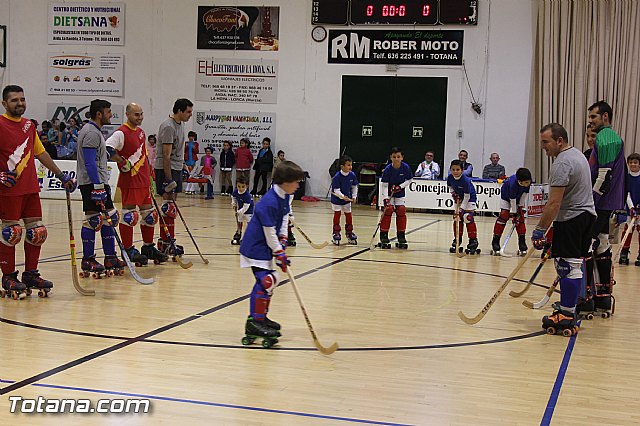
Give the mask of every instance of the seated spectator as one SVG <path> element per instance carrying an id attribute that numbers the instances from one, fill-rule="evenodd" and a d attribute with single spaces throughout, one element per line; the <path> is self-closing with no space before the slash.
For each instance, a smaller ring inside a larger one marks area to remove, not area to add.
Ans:
<path id="1" fill-rule="evenodd" d="M 458 155 L 458 160 L 460 161 L 462 170 L 463 170 L 462 174 L 470 178 L 473 177 L 473 167 L 471 163 L 467 162 L 468 154 L 469 153 L 465 150 L 461 150 Z M 451 172 L 449 169 L 449 174 L 450 176 Z"/>
<path id="2" fill-rule="evenodd" d="M 425 155 L 425 161 L 421 162 L 418 167 L 415 173 L 415 177 L 420 177 L 426 179 L 434 180 L 439 178 L 440 172 L 440 168 L 438 164 L 434 160 L 434 153 L 431 151 L 427 151 Z"/>
<path id="3" fill-rule="evenodd" d="M 500 156 L 496 153 L 492 153 L 490 157 L 491 163 L 484 166 L 482 177 L 484 179 L 493 179 L 498 180 L 496 179 L 502 178 L 506 176 L 505 167 L 499 164 Z"/>
<path id="4" fill-rule="evenodd" d="M 39 136 L 44 147 L 46 151 L 50 156 L 54 160 L 58 159 L 56 146 L 55 146 L 48 141 L 48 137 L 47 133 L 43 131 Z"/>

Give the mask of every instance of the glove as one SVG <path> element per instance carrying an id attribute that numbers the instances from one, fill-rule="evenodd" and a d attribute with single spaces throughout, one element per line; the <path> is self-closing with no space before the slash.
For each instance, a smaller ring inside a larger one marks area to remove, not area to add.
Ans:
<path id="1" fill-rule="evenodd" d="M 454 191 L 455 192 L 451 192 L 451 195 L 453 199 L 456 204 L 460 204 L 462 200 L 460 196 Z"/>
<path id="2" fill-rule="evenodd" d="M 536 228 L 533 232 L 531 238 L 533 246 L 538 250 L 542 250 L 547 243 L 547 239 L 545 235 L 545 230 L 543 229 Z"/>
<path id="3" fill-rule="evenodd" d="M 130 171 L 132 167 L 132 166 L 131 162 L 127 159 L 123 159 L 125 160 L 119 163 L 118 164 L 119 170 L 124 173 L 126 173 Z"/>
<path id="4" fill-rule="evenodd" d="M 163 181 L 162 188 L 164 193 L 170 193 L 174 191 L 177 187 L 177 183 L 176 182 L 172 180 L 168 181 L 164 180 L 166 181 Z"/>
<path id="5" fill-rule="evenodd" d="M 69 174 L 65 172 L 61 172 L 60 174 L 55 176 L 62 182 L 62 183 L 67 193 L 71 193 L 74 192 L 77 187 L 77 181 L 69 176 Z"/>
<path id="6" fill-rule="evenodd" d="M 284 250 L 279 250 L 274 253 L 274 256 L 276 264 L 282 271 L 282 272 L 286 273 L 287 271 L 287 266 L 291 264 L 291 263 L 287 257 Z"/>
<path id="7" fill-rule="evenodd" d="M 615 219 L 616 225 L 620 225 L 626 223 L 628 217 L 626 213 L 627 212 L 620 212 L 616 214 L 616 218 Z"/>
<path id="8" fill-rule="evenodd" d="M 94 184 L 94 188 L 91 192 L 91 200 L 98 203 L 103 203 L 106 201 L 107 197 L 107 193 L 105 189 L 104 188 L 104 184 Z"/>
<path id="9" fill-rule="evenodd" d="M 638 206 L 630 208 L 629 213 L 629 214 L 631 217 L 635 217 L 638 216 L 638 211 L 640 208 L 640 206 Z"/>
<path id="10" fill-rule="evenodd" d="M 16 172 L 12 171 L 0 171 L 0 184 L 2 184 L 8 188 L 12 188 L 17 182 L 17 176 Z"/>
<path id="11" fill-rule="evenodd" d="M 392 195 L 393 194 L 398 193 L 402 191 L 402 188 L 398 185 L 393 185 L 390 190 Z"/>
<path id="12" fill-rule="evenodd" d="M 288 236 L 281 235 L 283 236 L 279 236 L 279 240 L 283 250 L 284 250 L 287 248 L 288 244 Z"/>
<path id="13" fill-rule="evenodd" d="M 389 205 L 390 201 L 389 198 L 385 198 L 383 201 L 383 205 L 385 208 Z"/>

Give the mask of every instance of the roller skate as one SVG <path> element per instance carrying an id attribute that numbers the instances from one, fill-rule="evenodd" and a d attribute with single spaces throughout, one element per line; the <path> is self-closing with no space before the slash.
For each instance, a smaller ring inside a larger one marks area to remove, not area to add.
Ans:
<path id="1" fill-rule="evenodd" d="M 462 244 L 462 242 L 461 238 L 458 244 L 458 242 L 455 237 L 449 250 L 451 254 L 452 253 L 456 253 L 456 249 L 458 249 L 458 250 L 461 254 L 463 250 Z"/>
<path id="2" fill-rule="evenodd" d="M 2 280 L 2 287 L 0 291 L 0 297 L 10 297 L 15 300 L 24 299 L 26 296 L 26 285 L 18 280 L 18 271 L 15 272 L 8 274 L 3 275 Z"/>
<path id="3" fill-rule="evenodd" d="M 490 254 L 495 256 L 499 256 L 501 251 L 501 247 L 500 243 L 501 235 L 498 235 L 494 234 L 493 237 L 491 244 L 492 245 L 492 249 Z"/>
<path id="4" fill-rule="evenodd" d="M 144 244 L 141 249 L 142 255 L 144 255 L 148 260 L 152 260 L 154 264 L 160 264 L 165 262 L 168 260 L 168 256 L 160 251 L 152 244 Z"/>
<path id="5" fill-rule="evenodd" d="M 236 231 L 231 241 L 231 244 L 234 245 L 239 245 L 241 242 L 241 237 L 242 235 L 240 231 Z"/>
<path id="6" fill-rule="evenodd" d="M 637 258 L 634 264 L 636 265 L 634 266 L 640 266 L 640 253 L 639 253 Z"/>
<path id="7" fill-rule="evenodd" d="M 281 330 L 281 325 L 277 322 L 272 320 L 265 316 L 264 323 L 267 327 L 271 328 L 278 331 Z"/>
<path id="8" fill-rule="evenodd" d="M 291 226 L 288 231 L 288 237 L 287 246 L 291 247 L 295 247 L 297 244 L 295 236 L 291 230 Z"/>
<path id="9" fill-rule="evenodd" d="M 105 256 L 104 261 L 104 267 L 106 271 L 107 276 L 124 276 L 124 268 L 126 267 L 126 263 L 122 260 L 118 259 L 116 255 L 110 256 Z"/>
<path id="10" fill-rule="evenodd" d="M 82 278 L 86 278 L 90 276 L 95 279 L 100 279 L 103 275 L 107 277 L 107 274 L 104 266 L 102 265 L 96 260 L 95 255 L 87 258 L 83 258 L 81 263 L 81 267 L 82 271 L 78 274 Z"/>
<path id="11" fill-rule="evenodd" d="M 578 301 L 576 308 L 576 317 L 581 318 L 588 320 L 592 320 L 594 317 L 594 313 L 596 313 L 594 299 L 590 298 L 587 300 L 581 297 Z M 559 310 L 559 301 L 557 307 L 553 304 L 554 309 Z"/>
<path id="12" fill-rule="evenodd" d="M 241 341 L 244 346 L 254 343 L 257 338 L 262 338 L 262 346 L 265 348 L 270 348 L 279 341 L 276 339 L 282 335 L 277 329 L 269 327 L 266 321 L 262 322 L 256 321 L 249 315 L 245 327 L 245 337 L 243 337 Z"/>
<path id="13" fill-rule="evenodd" d="M 548 334 L 554 335 L 557 334 L 561 334 L 566 337 L 569 337 L 578 333 L 579 329 L 576 319 L 575 314 L 570 312 L 557 309 L 551 315 L 542 317 L 542 328 L 546 330 Z"/>
<path id="14" fill-rule="evenodd" d="M 339 232 L 334 232 L 332 236 L 332 242 L 334 245 L 339 246 L 341 240 L 341 236 Z"/>
<path id="15" fill-rule="evenodd" d="M 357 238 L 356 234 L 352 232 L 348 232 L 347 234 L 347 238 L 348 244 L 353 245 L 357 245 Z"/>
<path id="16" fill-rule="evenodd" d="M 526 255 L 528 251 L 528 247 L 526 241 L 526 235 L 522 234 L 524 235 L 518 235 L 518 248 L 519 246 L 517 253 L 518 256 L 526 256 Z"/>
<path id="17" fill-rule="evenodd" d="M 144 255 L 139 252 L 135 247 L 136 246 L 133 246 L 128 249 L 125 250 L 131 262 L 135 264 L 136 267 L 144 266 L 148 264 L 148 258 Z"/>
<path id="18" fill-rule="evenodd" d="M 390 241 L 388 235 L 388 231 L 386 232 L 381 231 L 380 234 L 380 241 L 378 245 L 380 248 L 385 249 L 390 249 L 391 247 Z"/>
<path id="19" fill-rule="evenodd" d="M 172 243 L 165 241 L 161 239 L 158 239 L 157 248 L 166 255 L 172 258 L 173 261 L 176 262 L 176 257 L 181 257 L 184 253 L 183 246 L 175 244 L 175 239 L 172 239 Z"/>
<path id="20" fill-rule="evenodd" d="M 620 265 L 629 265 L 630 261 L 629 260 L 629 248 L 622 248 L 620 255 L 619 262 Z"/>
<path id="21" fill-rule="evenodd" d="M 481 250 L 478 247 L 478 242 L 477 238 L 470 238 L 466 250 L 465 248 L 465 253 L 468 254 L 472 255 L 476 254 L 480 254 Z"/>
<path id="22" fill-rule="evenodd" d="M 614 313 L 615 307 L 615 299 L 610 290 L 603 286 L 602 285 L 602 289 L 598 291 L 598 294 L 593 298 L 595 310 L 595 312 L 600 313 L 602 318 L 608 318 Z"/>
<path id="23" fill-rule="evenodd" d="M 23 272 L 22 276 L 22 280 L 23 284 L 27 287 L 26 294 L 30 296 L 33 290 L 38 290 L 38 296 L 42 298 L 44 297 L 48 297 L 48 293 L 52 290 L 54 284 L 50 281 L 42 278 L 37 270 Z"/>
<path id="24" fill-rule="evenodd" d="M 405 236 L 405 232 L 399 231 L 397 233 L 397 243 L 394 245 L 398 248 L 403 249 L 407 249 L 408 247 L 407 241 Z"/>

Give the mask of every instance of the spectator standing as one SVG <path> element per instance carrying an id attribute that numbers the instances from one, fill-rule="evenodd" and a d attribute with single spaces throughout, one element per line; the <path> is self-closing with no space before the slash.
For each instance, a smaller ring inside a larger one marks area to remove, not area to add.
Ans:
<path id="1" fill-rule="evenodd" d="M 187 166 L 188 170 L 192 170 L 198 160 L 199 146 L 197 142 L 197 133 L 193 131 L 188 131 L 188 139 L 185 143 L 184 164 Z"/>
<path id="2" fill-rule="evenodd" d="M 270 148 L 270 138 L 264 137 L 262 147 L 258 154 L 253 168 L 255 172 L 254 177 L 254 182 L 252 194 L 260 196 L 265 195 L 267 188 L 267 184 L 268 176 L 271 172 L 273 168 L 273 154 Z M 258 184 L 262 178 L 261 188 L 258 192 Z"/>
<path id="3" fill-rule="evenodd" d="M 152 134 L 148 136 L 147 143 L 147 151 L 149 160 L 151 165 L 155 165 L 156 153 L 156 146 L 157 142 L 156 135 Z"/>
<path id="4" fill-rule="evenodd" d="M 236 161 L 236 169 L 237 175 L 243 175 L 247 177 L 248 182 L 250 178 L 251 166 L 254 160 L 253 155 L 250 150 L 250 143 L 249 139 L 245 137 L 240 140 L 240 145 L 237 149 L 235 153 Z"/>
<path id="5" fill-rule="evenodd" d="M 231 142 L 229 141 L 223 141 L 223 148 L 220 155 L 221 185 L 221 194 L 226 195 L 231 195 L 233 191 L 232 176 L 232 171 L 236 161 L 235 155 L 232 149 Z"/>

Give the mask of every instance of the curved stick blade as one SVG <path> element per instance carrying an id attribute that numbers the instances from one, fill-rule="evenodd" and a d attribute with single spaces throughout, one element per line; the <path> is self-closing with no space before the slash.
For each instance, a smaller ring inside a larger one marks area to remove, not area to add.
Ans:
<path id="1" fill-rule="evenodd" d="M 316 348 L 323 354 L 326 355 L 330 355 L 334 353 L 339 347 L 337 343 L 338 342 L 334 342 L 329 348 L 323 347 L 316 339 L 315 344 Z"/>
<path id="2" fill-rule="evenodd" d="M 464 322 L 471 325 L 475 324 L 481 320 L 484 315 L 482 311 L 479 315 L 475 316 L 477 317 L 470 318 L 465 315 L 462 311 L 459 311 L 458 314 L 459 318 Z"/>
<path id="3" fill-rule="evenodd" d="M 520 297 L 526 293 L 529 289 L 531 287 L 532 283 L 530 280 L 521 291 L 517 291 L 513 290 L 509 293 L 510 296 L 515 298 Z"/>
<path id="4" fill-rule="evenodd" d="M 177 255 L 176 260 L 180 267 L 184 269 L 188 269 L 192 267 L 193 265 L 193 263 L 189 261 L 185 262 L 184 261 L 179 255 L 178 257 Z M 205 262 L 208 263 L 208 262 L 209 261 Z"/>

